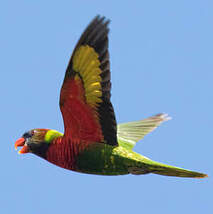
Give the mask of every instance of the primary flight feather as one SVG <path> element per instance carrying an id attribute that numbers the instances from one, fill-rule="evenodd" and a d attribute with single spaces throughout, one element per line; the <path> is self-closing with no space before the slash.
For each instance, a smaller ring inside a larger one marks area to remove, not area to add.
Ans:
<path id="1" fill-rule="evenodd" d="M 109 20 L 104 17 L 96 16 L 88 26 L 80 38 L 73 52 L 66 71 L 60 95 L 60 107 L 64 123 L 64 135 L 56 130 L 46 129 L 33 129 L 25 133 L 15 143 L 15 148 L 22 147 L 19 153 L 33 153 L 58 166 L 71 170 L 84 173 L 104 175 L 142 174 L 152 173 L 169 176 L 202 178 L 207 176 L 206 174 L 195 172 L 172 166 L 156 162 L 135 152 L 132 150 L 136 142 L 142 139 L 145 135 L 153 130 L 163 122 L 170 118 L 165 114 L 159 114 L 143 120 L 117 125 L 114 110 L 110 100 L 111 94 L 111 84 L 108 45 Z"/>

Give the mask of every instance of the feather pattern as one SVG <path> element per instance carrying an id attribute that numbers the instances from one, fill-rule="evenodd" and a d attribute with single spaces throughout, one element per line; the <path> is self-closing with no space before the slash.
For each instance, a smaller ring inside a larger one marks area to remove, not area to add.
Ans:
<path id="1" fill-rule="evenodd" d="M 172 118 L 165 114 L 161 113 L 142 120 L 120 124 L 118 126 L 118 130 L 117 135 L 119 143 L 120 144 L 127 147 L 131 149 L 135 146 L 135 143 L 144 138 L 145 135 L 151 132 L 159 126 L 162 122 L 170 120 Z"/>
<path id="2" fill-rule="evenodd" d="M 117 125 L 113 107 L 110 100 L 111 95 L 110 92 L 111 88 L 108 46 L 108 34 L 109 30 L 108 27 L 109 21 L 102 17 L 97 16 L 94 19 L 85 30 L 75 48 L 67 68 L 63 84 L 61 89 L 60 102 L 60 108 L 63 116 L 65 131 L 64 138 L 68 138 L 75 142 L 83 140 L 86 140 L 90 142 L 98 142 L 116 146 L 118 145 L 117 140 Z"/>

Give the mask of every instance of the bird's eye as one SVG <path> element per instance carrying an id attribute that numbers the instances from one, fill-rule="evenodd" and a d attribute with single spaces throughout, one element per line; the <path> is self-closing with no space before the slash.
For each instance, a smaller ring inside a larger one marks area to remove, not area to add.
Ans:
<path id="1" fill-rule="evenodd" d="M 23 138 L 26 138 L 24 139 L 32 137 L 34 133 L 34 131 L 31 131 L 27 132 L 23 134 Z"/>

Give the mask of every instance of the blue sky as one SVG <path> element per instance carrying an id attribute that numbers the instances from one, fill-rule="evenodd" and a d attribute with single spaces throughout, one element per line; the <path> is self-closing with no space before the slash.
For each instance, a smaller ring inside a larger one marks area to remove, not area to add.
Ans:
<path id="1" fill-rule="evenodd" d="M 213 15 L 213 4 L 211 0 L 147 1 L 94 1 L 12 1 L 8 0 L 1 3 L 0 12 L 1 37 L 0 35 L 1 81 L 0 87 L 1 103 L 0 107 L 1 113 L 1 171 L 0 198 L 1 210 L 5 213 L 20 213 L 24 214 L 49 213 L 159 213 L 169 214 L 184 213 L 212 213 L 212 170 L 213 154 L 212 131 L 213 117 L 212 113 L 213 105 L 213 59 L 213 29 L 212 25 Z M 135 176 L 131 175 L 114 177 L 109 177 L 80 174 L 62 169 L 32 155 L 18 155 L 14 148 L 14 141 L 26 131 L 33 128 L 50 128 L 63 131 L 63 123 L 58 104 L 60 90 L 68 60 L 79 37 L 84 29 L 93 17 L 98 14 L 104 15 L 111 20 L 109 37 L 112 78 L 112 98 L 118 123 L 141 119 L 162 112 L 168 113 L 173 119 L 165 123 L 136 146 L 135 150 L 157 161 L 207 173 L 211 177 L 202 180 L 167 177 L 155 175 Z"/>

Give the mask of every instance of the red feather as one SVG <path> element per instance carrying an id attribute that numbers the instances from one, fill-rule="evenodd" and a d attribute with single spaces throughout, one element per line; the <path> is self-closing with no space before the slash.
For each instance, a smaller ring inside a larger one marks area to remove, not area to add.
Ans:
<path id="1" fill-rule="evenodd" d="M 99 123 L 95 118 L 95 113 L 91 107 L 85 102 L 83 85 L 81 79 L 77 80 L 72 78 L 73 79 L 67 79 L 63 86 L 61 90 L 61 98 L 60 96 L 61 104 L 61 110 L 63 117 L 65 129 L 65 136 L 72 139 L 73 141 L 84 140 L 94 142 L 100 142 L 103 140 L 102 131 Z"/>
<path id="2" fill-rule="evenodd" d="M 64 138 L 66 137 L 60 137 L 55 139 L 54 139 L 52 143 L 50 145 L 46 154 L 46 159 L 50 162 L 63 168 L 71 170 L 77 170 L 76 158 L 77 158 L 79 153 L 85 149 L 90 143 L 87 141 L 81 141 L 81 143 L 77 142 L 73 142 L 69 139 Z"/>

